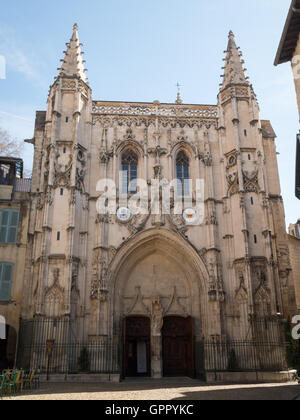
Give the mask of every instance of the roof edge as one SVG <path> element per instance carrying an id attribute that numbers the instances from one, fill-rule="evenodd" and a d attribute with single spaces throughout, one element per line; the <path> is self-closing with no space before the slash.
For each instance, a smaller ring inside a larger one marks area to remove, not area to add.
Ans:
<path id="1" fill-rule="evenodd" d="M 275 66 L 288 62 L 290 60 L 281 60 L 281 56 L 285 40 L 286 37 L 288 32 L 292 17 L 293 17 L 294 10 L 296 3 L 297 0 L 292 0 L 292 2 L 289 11 L 284 28 L 279 45 L 274 63 Z"/>

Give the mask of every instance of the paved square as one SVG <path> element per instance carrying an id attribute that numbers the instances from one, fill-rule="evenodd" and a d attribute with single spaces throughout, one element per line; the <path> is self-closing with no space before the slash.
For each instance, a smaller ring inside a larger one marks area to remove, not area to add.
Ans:
<path id="1" fill-rule="evenodd" d="M 11 398 L 5 398 L 5 400 L 106 400 L 110 401 L 125 400 L 129 401 L 144 400 L 165 400 L 169 401 L 174 400 L 261 400 L 300 400 L 300 386 L 294 383 L 282 384 L 238 385 L 228 385 L 208 386 L 198 381 L 184 379 L 164 379 L 160 381 L 144 380 L 130 380 L 116 384 L 109 383 L 95 384 L 42 384 L 40 390 L 25 393 L 24 395 Z"/>

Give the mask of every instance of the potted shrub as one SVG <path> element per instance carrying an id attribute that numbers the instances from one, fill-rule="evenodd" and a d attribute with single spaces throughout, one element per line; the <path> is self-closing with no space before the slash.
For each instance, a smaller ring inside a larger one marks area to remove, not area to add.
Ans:
<path id="1" fill-rule="evenodd" d="M 229 355 L 228 366 L 228 371 L 233 372 L 238 371 L 239 367 L 238 361 L 236 355 L 236 353 L 234 349 L 232 349 Z"/>
<path id="2" fill-rule="evenodd" d="M 86 347 L 82 348 L 78 362 L 80 373 L 89 373 L 90 371 L 90 358 Z"/>

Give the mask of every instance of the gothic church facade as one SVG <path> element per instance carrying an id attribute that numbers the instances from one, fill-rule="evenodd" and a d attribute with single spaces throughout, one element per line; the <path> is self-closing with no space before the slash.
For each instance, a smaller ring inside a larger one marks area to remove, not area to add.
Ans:
<path id="1" fill-rule="evenodd" d="M 76 24 L 59 72 L 50 90 L 46 112 L 37 112 L 34 140 L 34 157 L 28 251 L 25 276 L 25 292 L 22 313 L 22 320 L 66 320 L 70 323 L 69 340 L 76 342 L 103 342 L 109 339 L 118 342 L 118 364 L 120 373 L 129 376 L 144 374 L 154 377 L 173 375 L 193 376 L 197 362 L 197 343 L 203 340 L 254 340 L 257 333 L 253 320 L 287 317 L 296 313 L 294 289 L 286 235 L 284 209 L 280 188 L 274 132 L 269 121 L 261 120 L 257 98 L 244 70 L 240 51 L 231 32 L 226 53 L 223 80 L 216 105 L 184 105 L 179 95 L 175 104 L 94 101 L 86 73 Z M 170 181 L 179 177 L 204 180 L 204 219 L 201 225 L 189 225 L 181 215 L 159 213 L 155 215 L 133 215 L 127 220 L 121 220 L 115 215 L 105 215 L 97 213 L 98 181 L 107 177 L 116 182 L 117 193 L 122 190 L 119 172 L 126 170 L 130 179 L 140 178 L 147 181 L 150 190 L 151 178 Z M 57 339 L 54 330 L 41 340 Z"/>

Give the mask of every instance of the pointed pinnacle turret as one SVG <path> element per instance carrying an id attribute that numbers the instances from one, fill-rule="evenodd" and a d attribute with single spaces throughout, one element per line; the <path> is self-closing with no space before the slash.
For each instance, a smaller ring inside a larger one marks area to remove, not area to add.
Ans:
<path id="1" fill-rule="evenodd" d="M 81 50 L 82 45 L 79 41 L 78 30 L 78 25 L 75 23 L 73 27 L 73 33 L 69 43 L 66 44 L 67 48 L 65 52 L 65 57 L 62 61 L 62 65 L 60 69 L 60 75 L 72 76 L 76 76 L 81 78 L 85 83 L 88 83 L 88 80 L 86 76 L 86 70 L 84 65 L 85 61 L 83 59 L 83 54 L 84 54 Z"/>
<path id="2" fill-rule="evenodd" d="M 226 88 L 228 85 L 235 84 L 245 84 L 249 85 L 248 79 L 245 75 L 245 70 L 243 66 L 244 62 L 242 59 L 242 54 L 236 44 L 234 35 L 231 30 L 229 33 L 229 38 L 228 45 L 226 53 L 224 72 L 222 87 L 222 89 Z"/>

